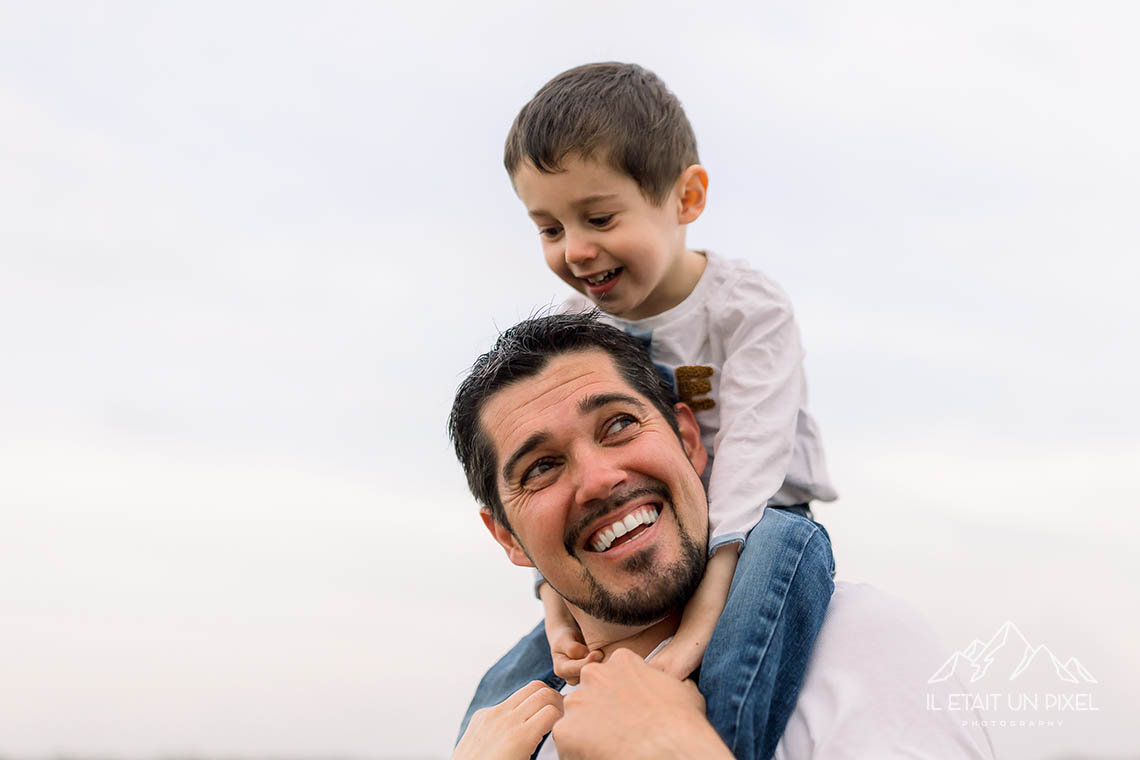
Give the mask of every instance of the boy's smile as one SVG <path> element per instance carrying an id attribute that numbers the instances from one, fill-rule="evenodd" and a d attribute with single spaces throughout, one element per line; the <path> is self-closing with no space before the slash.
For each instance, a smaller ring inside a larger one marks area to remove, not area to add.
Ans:
<path id="1" fill-rule="evenodd" d="M 513 176 L 516 191 L 538 227 L 547 265 L 565 281 L 609 314 L 632 320 L 656 315 L 679 304 L 693 290 L 705 266 L 705 257 L 685 247 L 685 226 L 703 211 L 707 175 L 699 165 L 689 166 L 660 206 L 650 202 L 633 179 L 598 160 L 571 155 L 562 159 L 560 172 L 545 173 L 525 162 Z"/>

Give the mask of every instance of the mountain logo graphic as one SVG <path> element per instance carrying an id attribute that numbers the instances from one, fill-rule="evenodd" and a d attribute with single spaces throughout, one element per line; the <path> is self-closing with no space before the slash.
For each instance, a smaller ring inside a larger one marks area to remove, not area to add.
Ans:
<path id="1" fill-rule="evenodd" d="M 1069 683 L 1098 683 L 1095 677 L 1073 656 L 1063 663 L 1046 645 L 1032 646 L 1013 622 L 1006 620 L 988 641 L 974 640 L 964 649 L 956 652 L 927 680 L 931 684 L 944 681 L 956 675 L 965 683 L 974 683 L 987 676 L 1012 681 L 1027 673 L 1050 674 L 1061 681 Z"/>

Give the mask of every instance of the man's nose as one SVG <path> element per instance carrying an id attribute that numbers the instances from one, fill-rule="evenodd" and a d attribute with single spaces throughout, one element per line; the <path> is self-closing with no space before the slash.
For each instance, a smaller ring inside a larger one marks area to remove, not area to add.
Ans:
<path id="1" fill-rule="evenodd" d="M 565 259 L 567 263 L 573 266 L 585 264 L 597 257 L 598 251 L 597 245 L 592 241 L 589 235 L 582 232 L 572 232 L 568 230 L 565 233 Z"/>
<path id="2" fill-rule="evenodd" d="M 612 453 L 602 448 L 591 448 L 580 450 L 575 457 L 573 476 L 575 491 L 575 500 L 579 506 L 587 506 L 592 502 L 608 499 L 615 490 L 626 479 L 626 473 L 617 463 Z"/>

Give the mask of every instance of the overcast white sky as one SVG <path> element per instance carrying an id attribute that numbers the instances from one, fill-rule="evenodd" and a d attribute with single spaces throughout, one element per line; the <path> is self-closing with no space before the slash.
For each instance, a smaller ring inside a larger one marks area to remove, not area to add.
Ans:
<path id="1" fill-rule="evenodd" d="M 951 651 L 1013 619 L 1030 640 L 1079 659 L 1098 678 L 1097 713 L 1072 716 L 1063 728 L 1003 731 L 994 737 L 1007 757 L 1135 755 L 1138 683 L 1140 403 L 1136 340 L 1140 185 L 1137 10 L 1132 2 L 897 2 L 858 3 L 364 3 L 0 3 L 0 756 L 386 756 L 445 756 L 479 675 L 541 616 L 526 579 L 485 535 L 443 434 L 451 395 L 465 368 L 503 326 L 564 295 L 501 168 L 501 142 L 517 109 L 556 72 L 588 60 L 634 60 L 660 73 L 686 104 L 712 184 L 709 211 L 690 229 L 690 244 L 748 260 L 783 284 L 798 307 L 813 401 L 842 501 L 817 511 L 833 535 L 841 579 L 871 581 L 920 607 Z"/>

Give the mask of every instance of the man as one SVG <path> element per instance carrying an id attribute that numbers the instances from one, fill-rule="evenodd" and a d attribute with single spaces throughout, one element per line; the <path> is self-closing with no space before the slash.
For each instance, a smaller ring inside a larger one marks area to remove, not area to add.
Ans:
<path id="1" fill-rule="evenodd" d="M 566 600 L 590 649 L 602 652 L 602 662 L 585 666 L 577 690 L 554 677 L 541 624 L 485 675 L 465 719 L 455 758 L 489 757 L 523 760 L 537 751 L 538 757 L 763 757 L 769 752 L 755 728 L 747 685 L 701 681 L 701 691 L 644 663 L 676 630 L 682 608 L 703 574 L 707 540 L 707 503 L 700 478 L 707 459 L 691 409 L 676 403 L 637 340 L 586 315 L 553 315 L 520 323 L 503 334 L 492 350 L 479 359 L 457 393 L 448 425 L 486 527 L 516 565 L 535 566 Z M 955 724 L 944 714 L 924 710 L 925 679 L 940 663 L 926 631 L 905 609 L 869 588 L 839 586 L 812 654 L 804 684 L 775 757 L 991 757 L 985 733 Z M 737 577 L 722 619 L 706 653 L 705 661 L 750 654 L 724 650 L 717 640 L 723 626 L 738 628 L 763 611 L 750 607 L 748 578 Z M 602 550 L 596 536 L 621 520 L 628 532 Z M 799 520 L 809 545 L 818 527 L 772 510 L 763 519 Z"/>

